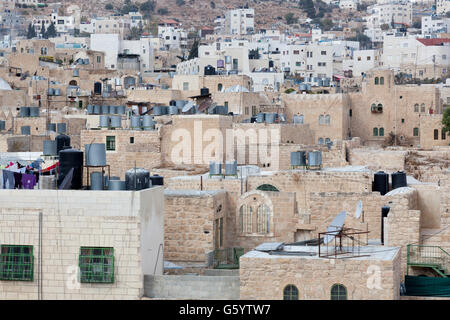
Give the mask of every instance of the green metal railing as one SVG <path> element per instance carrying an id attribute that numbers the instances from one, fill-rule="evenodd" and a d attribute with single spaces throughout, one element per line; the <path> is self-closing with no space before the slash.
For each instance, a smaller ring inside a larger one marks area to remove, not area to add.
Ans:
<path id="1" fill-rule="evenodd" d="M 450 276 L 450 254 L 440 247 L 436 246 L 415 245 L 409 244 L 411 245 L 407 245 L 407 274 L 408 276 L 409 267 L 424 267 L 431 268 L 437 272 L 440 276 L 445 277 Z"/>
<path id="2" fill-rule="evenodd" d="M 214 269 L 239 269 L 239 259 L 244 253 L 244 249 L 237 247 L 232 248 L 218 249 L 214 250 Z"/>

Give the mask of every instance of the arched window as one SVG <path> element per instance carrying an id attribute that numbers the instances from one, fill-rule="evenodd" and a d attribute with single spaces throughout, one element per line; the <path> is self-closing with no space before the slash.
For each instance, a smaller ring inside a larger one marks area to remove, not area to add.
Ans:
<path id="1" fill-rule="evenodd" d="M 423 102 L 421 105 L 420 112 L 423 113 L 425 112 L 425 105 Z"/>
<path id="2" fill-rule="evenodd" d="M 324 143 L 323 138 L 319 138 L 318 140 L 318 144 L 321 145 Z"/>
<path id="3" fill-rule="evenodd" d="M 444 140 L 446 139 L 446 131 L 443 129 L 442 128 L 441 135 L 441 139 Z"/>
<path id="4" fill-rule="evenodd" d="M 326 138 L 325 140 L 325 144 L 329 144 L 331 142 L 330 138 Z"/>
<path id="5" fill-rule="evenodd" d="M 324 118 L 324 123 L 326 124 L 330 124 L 330 115 L 326 115 Z"/>
<path id="6" fill-rule="evenodd" d="M 71 80 L 69 83 L 69 85 L 73 86 L 77 86 L 77 81 L 75 80 Z"/>
<path id="7" fill-rule="evenodd" d="M 218 89 L 218 92 L 222 92 L 223 86 L 220 82 L 218 85 L 217 91 Z"/>
<path id="8" fill-rule="evenodd" d="M 380 85 L 384 85 L 384 77 L 380 77 Z"/>
<path id="9" fill-rule="evenodd" d="M 255 189 L 257 190 L 262 191 L 268 191 L 279 192 L 279 190 L 277 188 L 270 184 L 264 184 L 259 186 Z"/>
<path id="10" fill-rule="evenodd" d="M 378 128 L 373 128 L 373 136 L 378 136 Z"/>
<path id="11" fill-rule="evenodd" d="M 270 209 L 267 205 L 263 204 L 258 207 L 257 212 L 257 233 L 261 234 L 265 234 L 270 233 L 270 216 L 271 214 Z"/>
<path id="12" fill-rule="evenodd" d="M 331 300 L 347 300 L 347 290 L 345 286 L 341 284 L 334 284 L 331 288 Z"/>
<path id="13" fill-rule="evenodd" d="M 383 106 L 381 103 L 377 105 L 377 112 L 380 113 L 383 111 Z"/>
<path id="14" fill-rule="evenodd" d="M 438 129 L 435 129 L 434 132 L 434 140 L 438 140 L 439 136 L 439 132 Z"/>
<path id="15" fill-rule="evenodd" d="M 294 285 L 288 285 L 284 288 L 283 293 L 283 300 L 298 300 L 298 290 L 296 286 Z"/>
<path id="16" fill-rule="evenodd" d="M 374 102 L 371 106 L 371 112 L 376 112 L 376 105 Z"/>
<path id="17" fill-rule="evenodd" d="M 380 128 L 379 129 L 379 136 L 384 136 L 384 128 L 382 127 Z"/>
<path id="18" fill-rule="evenodd" d="M 419 128 L 415 127 L 417 128 L 413 128 L 413 136 L 419 136 Z"/>
<path id="19" fill-rule="evenodd" d="M 244 204 L 240 208 L 240 219 L 241 233 L 252 233 L 252 216 L 253 210 L 251 206 L 248 206 Z"/>
<path id="20" fill-rule="evenodd" d="M 414 106 L 414 112 L 419 112 L 419 104 L 416 103 Z"/>
<path id="21" fill-rule="evenodd" d="M 375 77 L 375 85 L 378 85 L 379 83 L 379 78 L 377 77 Z"/>
<path id="22" fill-rule="evenodd" d="M 324 115 L 320 115 L 319 118 L 319 124 L 324 124 Z"/>
<path id="23" fill-rule="evenodd" d="M 298 120 L 300 124 L 304 124 L 304 115 L 300 115 L 298 118 Z"/>

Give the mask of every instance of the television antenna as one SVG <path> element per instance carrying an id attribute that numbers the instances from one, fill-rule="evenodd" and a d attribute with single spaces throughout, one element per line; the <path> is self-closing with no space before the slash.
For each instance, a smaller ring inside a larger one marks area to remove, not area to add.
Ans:
<path id="1" fill-rule="evenodd" d="M 324 237 L 324 244 L 328 244 L 329 243 L 339 234 L 343 227 L 345 222 L 346 216 L 346 211 L 342 211 L 335 217 L 327 229 L 326 233 Z"/>

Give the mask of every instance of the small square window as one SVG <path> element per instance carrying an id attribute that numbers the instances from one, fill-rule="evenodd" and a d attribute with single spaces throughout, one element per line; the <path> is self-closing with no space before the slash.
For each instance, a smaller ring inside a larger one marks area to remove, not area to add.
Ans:
<path id="1" fill-rule="evenodd" d="M 401 123 L 405 123 L 405 119 L 402 118 L 401 121 Z"/>
<path id="2" fill-rule="evenodd" d="M 80 276 L 80 283 L 114 283 L 114 248 L 102 247 L 81 247 L 80 250 L 79 260 Z"/>
<path id="3" fill-rule="evenodd" d="M 130 144 L 134 144 L 134 137 L 130 137 Z"/>
<path id="4" fill-rule="evenodd" d="M 106 139 L 106 150 L 109 151 L 115 151 L 116 146 L 115 145 L 115 136 L 107 136 Z"/>

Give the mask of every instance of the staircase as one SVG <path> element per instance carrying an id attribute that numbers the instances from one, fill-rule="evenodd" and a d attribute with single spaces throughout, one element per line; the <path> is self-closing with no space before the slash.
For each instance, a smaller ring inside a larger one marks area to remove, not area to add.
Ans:
<path id="1" fill-rule="evenodd" d="M 440 247 L 436 246 L 413 245 L 409 244 L 411 245 L 407 245 L 407 275 L 408 273 L 409 267 L 416 267 L 429 268 L 435 271 L 439 276 L 444 277 L 450 277 L 450 254 Z"/>

